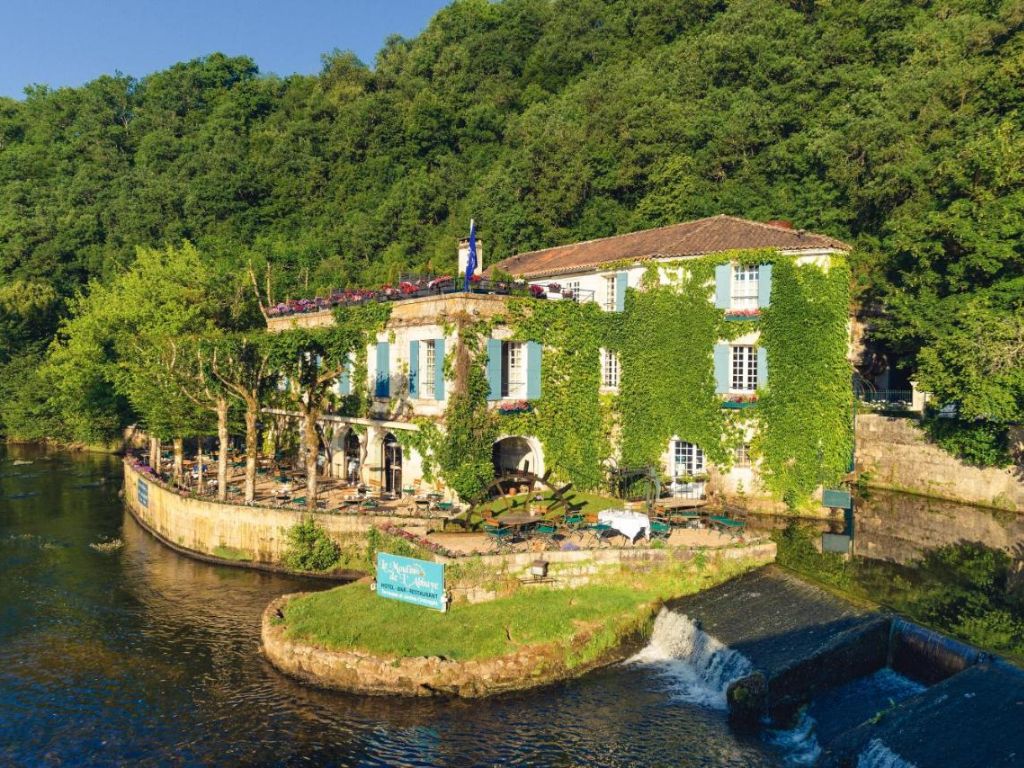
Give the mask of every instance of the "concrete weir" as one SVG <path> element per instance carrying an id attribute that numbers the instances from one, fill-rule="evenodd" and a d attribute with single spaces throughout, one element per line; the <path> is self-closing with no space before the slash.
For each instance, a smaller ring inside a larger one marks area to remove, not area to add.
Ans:
<path id="1" fill-rule="evenodd" d="M 1024 673 L 1008 663 L 941 634 L 891 615 L 856 607 L 773 566 L 766 566 L 693 596 L 674 601 L 668 608 L 685 617 L 716 643 L 742 655 L 750 664 L 740 665 L 742 676 L 729 682 L 726 695 L 731 720 L 738 724 L 788 729 L 807 722 L 802 707 L 828 692 L 887 668 L 928 687 L 898 703 L 880 699 L 873 713 L 851 720 L 822 741 L 820 766 L 831 768 L 956 768 L 1024 765 Z"/>
<path id="2" fill-rule="evenodd" d="M 1024 673 L 1002 662 L 979 664 L 954 675 L 840 736 L 825 749 L 820 765 L 824 768 L 851 768 L 885 766 L 896 768 L 928 768 L 932 766 L 955 766 L 959 768 L 1007 768 L 1024 764 L 1024 735 L 1020 732 L 1024 719 Z"/>
<path id="3" fill-rule="evenodd" d="M 701 593 L 674 602 L 668 607 L 692 619 L 703 631 L 749 659 L 753 672 L 729 685 L 727 697 L 732 720 L 756 725 L 767 716 L 777 723 L 785 723 L 796 709 L 820 691 L 860 677 L 887 665 L 890 619 L 880 614 L 853 606 L 770 565 Z"/>

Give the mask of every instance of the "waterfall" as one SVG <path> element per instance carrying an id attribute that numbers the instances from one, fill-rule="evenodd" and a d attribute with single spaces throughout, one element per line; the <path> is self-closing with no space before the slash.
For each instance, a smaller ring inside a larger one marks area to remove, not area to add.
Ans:
<path id="1" fill-rule="evenodd" d="M 818 740 L 816 730 L 816 720 L 803 710 L 794 728 L 787 730 L 778 730 L 770 729 L 765 732 L 765 741 L 782 752 L 784 768 L 809 768 L 816 765 L 822 753 L 822 748 Z"/>
<path id="2" fill-rule="evenodd" d="M 857 768 L 916 768 L 913 764 L 905 760 L 887 747 L 878 739 L 873 739 L 868 746 L 858 757 Z"/>
<path id="3" fill-rule="evenodd" d="M 747 658 L 706 633 L 692 620 L 685 615 L 662 608 L 656 619 L 649 644 L 626 662 L 647 665 L 662 675 L 669 684 L 670 695 L 675 699 L 723 710 L 727 708 L 726 691 L 730 683 L 750 673 L 753 667 Z"/>

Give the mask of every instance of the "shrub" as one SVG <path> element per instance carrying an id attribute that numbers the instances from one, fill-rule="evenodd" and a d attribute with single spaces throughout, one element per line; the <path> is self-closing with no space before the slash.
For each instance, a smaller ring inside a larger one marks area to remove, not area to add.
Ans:
<path id="1" fill-rule="evenodd" d="M 1007 426 L 991 422 L 981 421 L 963 421 L 955 419 L 940 418 L 932 416 L 924 420 L 923 425 L 930 440 L 948 452 L 966 463 L 981 467 L 1002 467 L 1011 464 Z"/>
<path id="2" fill-rule="evenodd" d="M 283 559 L 290 569 L 303 571 L 325 571 L 337 565 L 341 554 L 340 547 L 329 536 L 325 529 L 313 519 L 309 518 L 293 526 L 287 533 L 288 546 Z"/>

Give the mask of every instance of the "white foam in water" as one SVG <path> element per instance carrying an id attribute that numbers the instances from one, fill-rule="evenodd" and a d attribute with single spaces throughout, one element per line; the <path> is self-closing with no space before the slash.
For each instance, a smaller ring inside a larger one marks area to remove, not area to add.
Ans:
<path id="1" fill-rule="evenodd" d="M 750 673 L 753 667 L 747 658 L 701 630 L 694 621 L 686 616 L 663 608 L 656 619 L 649 644 L 626 662 L 648 665 L 661 672 L 670 683 L 670 694 L 679 700 L 723 710 L 727 708 L 726 691 L 730 683 Z"/>
<path id="2" fill-rule="evenodd" d="M 916 768 L 915 765 L 905 760 L 886 746 L 879 739 L 873 739 L 868 746 L 858 757 L 857 768 Z"/>
<path id="3" fill-rule="evenodd" d="M 767 730 L 764 737 L 771 745 L 780 749 L 783 753 L 783 763 L 786 768 L 802 768 L 816 766 L 822 752 L 815 729 L 815 719 L 803 711 L 795 728 L 788 730 Z"/>

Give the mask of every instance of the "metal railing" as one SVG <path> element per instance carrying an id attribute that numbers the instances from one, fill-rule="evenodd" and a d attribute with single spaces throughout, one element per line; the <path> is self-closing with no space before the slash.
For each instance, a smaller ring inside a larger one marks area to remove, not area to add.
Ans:
<path id="1" fill-rule="evenodd" d="M 913 394 L 912 390 L 901 390 L 884 389 L 878 390 L 862 391 L 858 393 L 858 399 L 863 403 L 871 405 L 885 406 L 889 407 L 896 406 L 911 407 L 913 400 Z"/>

